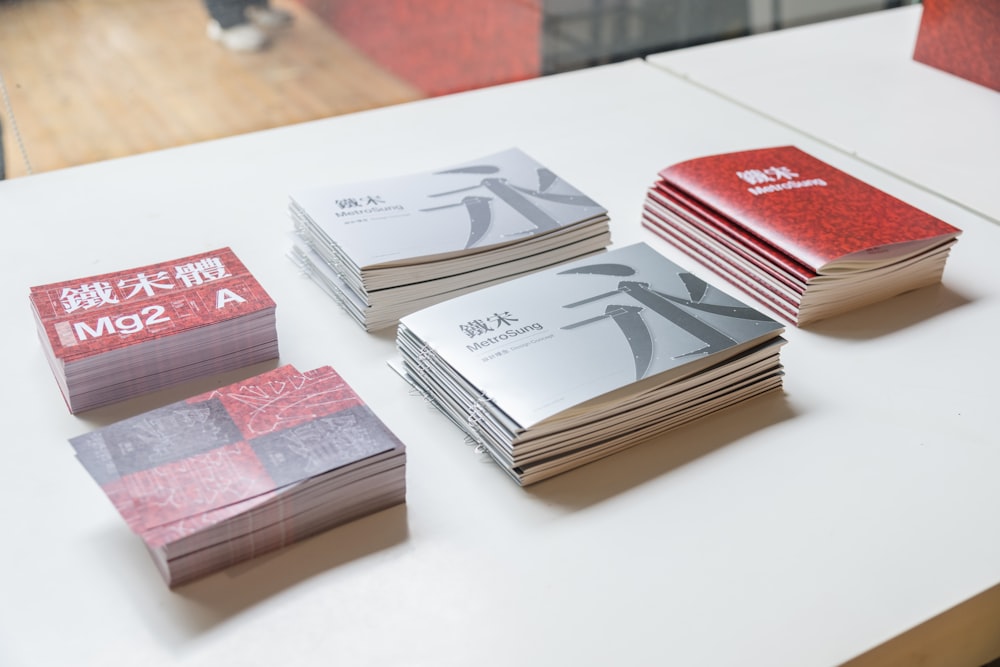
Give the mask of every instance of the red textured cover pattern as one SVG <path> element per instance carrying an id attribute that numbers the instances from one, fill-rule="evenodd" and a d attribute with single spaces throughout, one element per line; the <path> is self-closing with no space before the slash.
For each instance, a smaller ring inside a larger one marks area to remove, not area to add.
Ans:
<path id="1" fill-rule="evenodd" d="M 297 371 L 292 365 L 286 365 L 274 371 L 188 399 L 186 403 L 195 404 L 214 398 L 221 402 L 245 438 L 250 439 L 264 434 L 295 427 L 327 414 L 364 404 L 355 392 L 332 368 L 326 367 L 306 372 Z"/>
<path id="2" fill-rule="evenodd" d="M 913 56 L 915 60 L 996 90 L 1000 92 L 1000 3 L 996 0 L 924 0 L 921 20 Z"/>
<path id="3" fill-rule="evenodd" d="M 330 366 L 303 373 L 288 364 L 264 374 L 126 420 L 71 440 L 81 463 L 98 482 L 130 527 L 154 549 L 262 505 L 296 482 L 402 445 L 366 407 L 350 386 Z M 349 413 L 356 428 L 344 436 L 344 443 L 331 442 L 330 432 L 343 432 L 338 423 L 327 427 L 316 447 L 293 431 Z M 275 448 L 257 444 L 268 438 L 288 443 Z M 315 465 L 311 474 L 303 474 L 302 459 Z"/>
<path id="4" fill-rule="evenodd" d="M 33 287 L 30 291 L 30 299 L 55 356 L 65 363 L 273 308 L 275 303 L 229 247 L 155 264 Z"/>
<path id="5" fill-rule="evenodd" d="M 786 295 L 775 292 L 762 282 L 736 269 L 731 265 L 720 259 L 719 255 L 714 254 L 707 250 L 706 246 L 678 233 L 672 225 L 662 220 L 659 214 L 652 211 L 647 204 L 643 214 L 643 225 L 663 239 L 680 248 L 702 264 L 716 272 L 738 288 L 769 305 L 779 314 L 794 323 L 796 318 L 797 307 L 793 301 L 788 299 Z"/>
<path id="6" fill-rule="evenodd" d="M 174 462 L 168 462 L 151 469 L 135 472 L 105 485 L 105 491 L 132 530 L 141 534 L 149 529 L 231 505 L 273 490 L 275 485 L 252 449 L 244 442 L 237 442 Z"/>
<path id="7" fill-rule="evenodd" d="M 368 0 L 299 0 L 307 7 L 381 66 L 432 96 L 536 77 L 541 70 L 541 0 Z"/>
<path id="8" fill-rule="evenodd" d="M 710 209 L 703 206 L 683 193 L 672 188 L 659 180 L 655 187 L 647 194 L 652 200 L 683 218 L 690 226 L 710 236 L 762 270 L 771 271 L 773 266 L 778 266 L 786 272 L 782 279 L 790 278 L 802 286 L 816 274 L 743 229 L 733 225 Z"/>
<path id="9" fill-rule="evenodd" d="M 783 146 L 709 156 L 690 160 L 664 169 L 660 175 L 669 185 L 687 194 L 817 273 L 826 265 L 847 255 L 864 252 L 875 253 L 888 245 L 919 240 L 942 239 L 960 233 L 956 228 L 792 146 Z"/>

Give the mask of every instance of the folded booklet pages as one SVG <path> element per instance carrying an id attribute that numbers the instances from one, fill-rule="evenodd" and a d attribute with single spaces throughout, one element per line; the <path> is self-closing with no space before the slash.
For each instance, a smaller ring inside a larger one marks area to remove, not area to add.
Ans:
<path id="1" fill-rule="evenodd" d="M 691 274 L 641 243 L 539 272 L 449 300 L 402 318 L 396 335 L 400 359 L 395 368 L 521 484 L 530 484 L 603 457 L 671 428 L 782 386 L 780 355 L 782 325 Z"/>
<path id="2" fill-rule="evenodd" d="M 224 248 L 146 266 L 32 287 L 29 295 L 40 337 L 51 367 L 70 411 L 76 413 L 205 375 L 230 370 L 279 357 L 274 302 L 230 248 Z"/>
<path id="3" fill-rule="evenodd" d="M 291 258 L 368 331 L 394 326 L 401 316 L 440 301 L 509 278 L 601 251 L 611 242 L 607 211 L 553 172 L 516 148 L 431 172 L 337 186 L 315 188 L 292 193 L 289 206 L 295 232 Z"/>
<path id="4" fill-rule="evenodd" d="M 132 530 L 141 537 L 168 585 L 175 586 L 335 526 L 405 501 L 405 448 L 331 367 L 302 372 L 285 365 L 274 371 L 133 417 L 70 440 L 80 462 L 96 480 Z"/>
<path id="5" fill-rule="evenodd" d="M 803 325 L 892 297 L 901 293 L 940 282 L 949 252 L 960 230 L 790 145 L 702 157 L 664 168 L 647 194 L 642 224 L 714 270 L 793 324 Z"/>

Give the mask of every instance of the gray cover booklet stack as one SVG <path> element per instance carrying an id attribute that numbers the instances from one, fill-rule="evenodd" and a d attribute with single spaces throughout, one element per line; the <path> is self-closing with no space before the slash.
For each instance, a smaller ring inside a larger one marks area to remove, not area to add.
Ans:
<path id="1" fill-rule="evenodd" d="M 402 318 L 396 336 L 401 359 L 396 369 L 522 485 L 534 483 L 623 449 L 686 422 L 782 386 L 781 324 L 689 273 L 642 242 L 538 272 L 445 301 Z"/>
<path id="2" fill-rule="evenodd" d="M 291 258 L 369 332 L 395 325 L 401 316 L 451 297 L 517 276 L 601 251 L 611 243 L 607 210 L 518 149 L 513 148 L 475 160 L 435 171 L 364 182 L 303 190 L 290 195 L 289 207 L 295 231 Z"/>

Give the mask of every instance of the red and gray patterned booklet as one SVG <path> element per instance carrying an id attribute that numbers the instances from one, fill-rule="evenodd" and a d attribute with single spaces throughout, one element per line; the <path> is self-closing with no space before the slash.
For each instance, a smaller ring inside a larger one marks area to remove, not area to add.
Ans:
<path id="1" fill-rule="evenodd" d="M 70 411 L 76 413 L 205 375 L 226 371 L 279 357 L 274 302 L 230 248 L 224 248 L 146 266 L 32 287 L 29 294 L 38 330 L 50 364 Z"/>
<path id="2" fill-rule="evenodd" d="M 665 168 L 648 191 L 643 214 L 643 225 L 693 256 L 794 324 L 804 325 L 940 281 L 950 249 L 961 233 L 958 229 L 792 146 L 783 146 L 708 156 L 687 161 Z"/>
<path id="3" fill-rule="evenodd" d="M 332 527 L 405 501 L 405 448 L 332 367 L 323 367 L 303 373 L 287 365 L 264 374 L 139 415 L 70 440 L 81 463 L 102 488 L 131 529 L 143 539 L 169 586 L 175 586 Z"/>

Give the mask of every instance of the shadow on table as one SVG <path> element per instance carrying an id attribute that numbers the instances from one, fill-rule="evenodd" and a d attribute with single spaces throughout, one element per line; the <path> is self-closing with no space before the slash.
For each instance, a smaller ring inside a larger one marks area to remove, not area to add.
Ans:
<path id="1" fill-rule="evenodd" d="M 937 284 L 905 293 L 866 307 L 808 325 L 804 329 L 817 334 L 844 339 L 865 340 L 877 338 L 915 325 L 971 303 L 970 299 L 942 284 Z"/>
<path id="2" fill-rule="evenodd" d="M 404 503 L 336 527 L 278 550 L 270 552 L 172 590 L 166 587 L 138 539 L 133 540 L 134 549 L 120 549 L 116 555 L 133 551 L 136 557 L 122 564 L 124 577 L 133 580 L 137 613 L 158 626 L 152 632 L 172 645 L 182 643 L 203 633 L 266 600 L 324 573 L 402 543 L 408 539 L 407 507 Z"/>
<path id="3" fill-rule="evenodd" d="M 545 503 L 560 505 L 572 510 L 577 510 L 606 500 L 671 472 L 699 458 L 737 442 L 750 434 L 796 416 L 784 393 L 772 392 L 712 414 L 618 453 L 526 488 L 526 492 Z"/>

